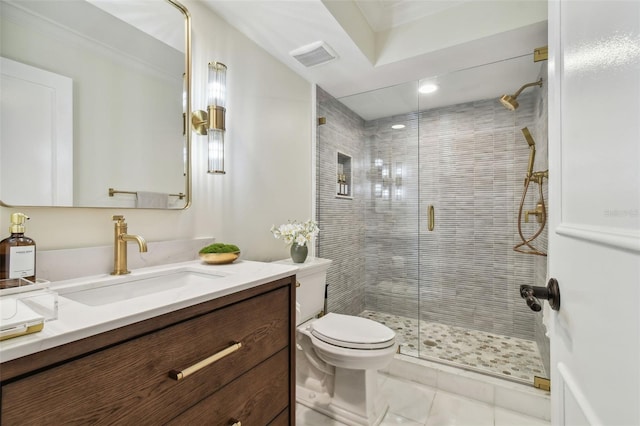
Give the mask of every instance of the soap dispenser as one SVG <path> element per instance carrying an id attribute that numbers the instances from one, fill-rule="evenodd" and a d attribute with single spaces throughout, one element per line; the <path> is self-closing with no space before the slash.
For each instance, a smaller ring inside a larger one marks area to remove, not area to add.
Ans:
<path id="1" fill-rule="evenodd" d="M 36 245 L 32 239 L 24 235 L 25 231 L 24 221 L 30 218 L 22 213 L 13 213 L 11 216 L 10 236 L 0 242 L 0 279 L 10 279 L 23 278 L 35 283 L 36 277 L 35 261 Z"/>

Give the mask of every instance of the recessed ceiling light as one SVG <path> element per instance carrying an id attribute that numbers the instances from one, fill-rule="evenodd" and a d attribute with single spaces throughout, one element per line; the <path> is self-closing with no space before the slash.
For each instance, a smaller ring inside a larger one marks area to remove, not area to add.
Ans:
<path id="1" fill-rule="evenodd" d="M 397 130 L 405 128 L 405 125 L 403 124 L 396 124 L 391 126 L 392 129 Z"/>
<path id="2" fill-rule="evenodd" d="M 430 83 L 425 83 L 419 87 L 419 92 L 423 94 L 427 94 L 432 93 L 438 90 L 438 86 L 436 84 Z"/>

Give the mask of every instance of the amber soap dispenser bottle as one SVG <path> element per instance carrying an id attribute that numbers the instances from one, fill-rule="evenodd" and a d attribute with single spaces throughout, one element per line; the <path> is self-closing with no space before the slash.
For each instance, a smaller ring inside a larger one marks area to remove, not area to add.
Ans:
<path id="1" fill-rule="evenodd" d="M 35 283 L 36 275 L 35 263 L 36 245 L 35 241 L 24 235 L 25 231 L 24 222 L 30 218 L 22 213 L 13 213 L 11 216 L 10 236 L 0 242 L 0 279 L 10 279 L 23 278 Z"/>

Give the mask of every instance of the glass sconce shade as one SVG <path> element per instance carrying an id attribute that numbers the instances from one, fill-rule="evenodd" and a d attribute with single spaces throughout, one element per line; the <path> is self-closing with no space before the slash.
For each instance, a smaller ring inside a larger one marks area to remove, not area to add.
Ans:
<path id="1" fill-rule="evenodd" d="M 208 67 L 207 102 L 207 111 L 197 110 L 192 113 L 191 122 L 194 132 L 200 135 L 208 135 L 208 173 L 217 174 L 225 174 L 224 165 L 224 135 L 226 128 L 225 120 L 226 108 L 226 74 L 227 68 L 224 64 L 217 62 L 209 62 Z"/>
<path id="2" fill-rule="evenodd" d="M 224 131 L 211 129 L 208 133 L 208 173 L 219 174 L 225 174 L 224 165 Z"/>
<path id="3" fill-rule="evenodd" d="M 226 74 L 227 68 L 224 64 L 217 62 L 211 62 L 208 66 L 208 105 L 220 107 L 224 109 L 226 106 Z"/>

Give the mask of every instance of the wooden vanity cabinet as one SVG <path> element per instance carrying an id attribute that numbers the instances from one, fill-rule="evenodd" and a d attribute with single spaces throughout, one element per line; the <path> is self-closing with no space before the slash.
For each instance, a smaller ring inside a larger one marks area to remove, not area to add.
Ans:
<path id="1" fill-rule="evenodd" d="M 295 276 L 283 279 L 91 337 L 1 364 L 1 426 L 16 425 L 86 424 L 187 425 L 231 425 L 238 421 L 243 425 L 295 425 Z M 177 381 L 178 372 L 189 373 L 191 367 L 214 355 L 229 353 Z"/>

